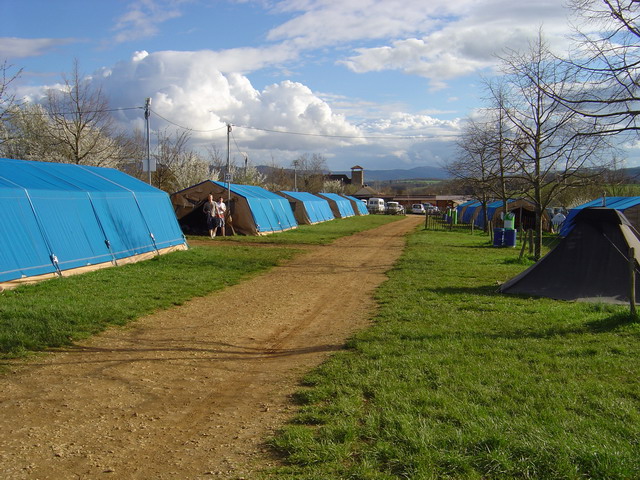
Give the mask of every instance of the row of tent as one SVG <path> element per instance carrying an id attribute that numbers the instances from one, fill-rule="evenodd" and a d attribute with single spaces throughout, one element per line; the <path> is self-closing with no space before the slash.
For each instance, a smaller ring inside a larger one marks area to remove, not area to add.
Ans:
<path id="1" fill-rule="evenodd" d="M 16 160 L 3 158 L 0 162 L 0 289 L 28 281 L 53 277 L 59 275 L 125 263 L 174 250 L 187 248 L 186 240 L 178 224 L 167 194 L 115 169 L 56 163 Z"/>
<path id="2" fill-rule="evenodd" d="M 227 220 L 227 229 L 237 234 L 248 235 L 262 235 L 294 229 L 300 224 L 313 224 L 339 218 L 345 218 L 357 215 L 368 215 L 366 205 L 355 197 L 330 193 L 313 194 L 305 192 L 282 191 L 275 193 L 257 186 L 230 184 L 209 180 L 192 186 L 171 195 L 171 199 L 177 219 L 183 231 L 189 234 L 206 234 L 207 228 L 203 207 L 210 193 L 216 198 L 222 197 L 230 214 Z"/>
<path id="3" fill-rule="evenodd" d="M 511 212 L 515 214 L 515 228 L 519 230 L 522 229 L 531 229 L 535 227 L 535 208 L 532 202 L 523 198 L 509 199 L 507 202 L 507 212 Z M 484 208 L 481 202 L 473 200 L 460 204 L 457 208 L 458 222 L 466 224 L 472 224 L 477 227 L 483 229 L 485 228 L 485 221 Z M 502 200 L 488 202 L 486 208 L 488 221 L 491 222 L 498 218 L 502 218 L 504 212 L 504 205 Z M 543 214 L 542 222 L 543 230 L 549 230 L 551 226 L 551 220 L 546 210 Z"/>
<path id="4" fill-rule="evenodd" d="M 260 235 L 296 228 L 300 224 L 309 224 L 368 213 L 365 204 L 353 197 L 327 193 L 315 195 L 302 192 L 280 192 L 276 194 L 255 186 L 231 185 L 230 194 L 224 183 L 207 181 L 174 194 L 171 198 L 164 192 L 118 170 L 98 167 L 0 158 L 0 290 L 24 283 L 121 264 L 188 247 L 183 231 L 191 233 L 193 229 L 206 233 L 206 220 L 201 208 L 209 193 L 231 199 L 229 225 L 237 234 Z"/>

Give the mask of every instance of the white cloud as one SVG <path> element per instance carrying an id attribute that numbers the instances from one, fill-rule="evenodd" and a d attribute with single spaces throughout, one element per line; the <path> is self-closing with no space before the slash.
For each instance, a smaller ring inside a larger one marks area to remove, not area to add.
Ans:
<path id="1" fill-rule="evenodd" d="M 120 43 L 139 39 L 155 35 L 158 31 L 158 25 L 174 18 L 183 15 L 178 7 L 185 0 L 136 0 L 131 2 L 126 13 L 121 16 L 117 21 L 113 29 L 116 33 L 114 40 L 116 43 Z"/>
<path id="2" fill-rule="evenodd" d="M 294 152 L 307 151 L 325 151 L 337 145 L 364 143 L 360 138 L 341 138 L 362 136 L 361 130 L 348 122 L 344 116 L 333 111 L 330 105 L 304 85 L 290 81 L 277 82 L 258 91 L 247 77 L 239 73 L 222 72 L 218 65 L 224 61 L 214 52 L 197 52 L 135 52 L 130 61 L 121 62 L 94 75 L 95 81 L 99 81 L 105 94 L 111 99 L 112 107 L 141 106 L 147 96 L 152 98 L 151 110 L 159 115 L 152 117 L 152 129 L 175 128 L 176 124 L 193 130 L 192 136 L 196 142 L 223 145 L 226 141 L 225 123 L 234 123 L 233 137 L 243 150 L 253 150 L 250 156 L 255 158 L 255 152 L 282 151 Z M 120 121 L 134 128 L 142 128 L 142 111 L 121 112 Z M 291 132 L 296 134 L 279 134 L 272 131 Z"/>
<path id="3" fill-rule="evenodd" d="M 42 55 L 60 46 L 78 42 L 78 39 L 70 38 L 27 38 L 5 37 L 0 37 L 0 58 L 14 59 L 38 56 Z"/>
<path id="4" fill-rule="evenodd" d="M 541 26 L 550 43 L 561 51 L 567 44 L 565 18 L 550 21 L 542 25 L 548 11 L 538 11 L 536 15 L 526 18 L 525 13 L 531 13 L 529 9 L 518 8 L 519 2 L 504 2 L 501 15 L 488 20 L 485 12 L 479 12 L 454 22 L 448 23 L 444 28 L 419 38 L 412 38 L 392 41 L 390 45 L 373 48 L 356 48 L 357 53 L 341 62 L 351 70 L 358 73 L 386 70 L 399 70 L 410 75 L 418 75 L 429 79 L 433 89 L 444 87 L 449 80 L 478 72 L 496 65 L 498 61 L 497 55 L 503 53 L 506 49 L 519 50 L 526 48 L 530 39 L 534 38 Z M 562 13 L 562 9 L 556 8 L 554 13 L 558 14 Z"/>

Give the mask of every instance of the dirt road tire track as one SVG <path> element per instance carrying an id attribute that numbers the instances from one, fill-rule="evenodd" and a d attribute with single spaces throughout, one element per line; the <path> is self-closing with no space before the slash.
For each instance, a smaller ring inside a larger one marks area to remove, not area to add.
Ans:
<path id="1" fill-rule="evenodd" d="M 405 234 L 421 223 L 421 218 L 410 216 L 385 226 L 336 241 L 331 245 L 314 248 L 284 265 L 245 282 L 178 307 L 139 319 L 127 328 L 115 328 L 71 348 L 29 361 L 11 363 L 11 373 L 0 376 L 0 470 L 4 479 L 120 478 L 133 479 L 252 478 L 251 471 L 271 461 L 262 441 L 293 414 L 289 398 L 303 374 L 341 348 L 347 337 L 368 324 L 376 308 L 371 296 L 402 252 Z"/>

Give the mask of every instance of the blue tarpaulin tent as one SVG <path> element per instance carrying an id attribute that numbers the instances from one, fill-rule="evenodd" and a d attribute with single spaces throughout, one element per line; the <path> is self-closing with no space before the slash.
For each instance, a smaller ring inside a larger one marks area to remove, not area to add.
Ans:
<path id="1" fill-rule="evenodd" d="M 227 234 L 238 233 L 245 235 L 262 235 L 297 228 L 297 222 L 287 199 L 279 195 L 257 186 L 230 184 L 230 195 L 227 189 L 227 184 L 209 180 L 172 194 L 171 198 L 178 220 L 185 233 L 202 234 L 206 233 L 206 223 L 202 208 L 210 192 L 216 199 L 222 195 L 231 218 L 227 217 Z"/>
<path id="2" fill-rule="evenodd" d="M 77 165 L 7 159 L 0 159 L 0 282 L 7 282 L 44 275 L 57 274 L 82 267 L 110 264 L 150 252 L 159 252 L 177 247 L 186 248 L 186 243 L 172 210 L 167 194 L 117 170 Z"/>
<path id="3" fill-rule="evenodd" d="M 359 199 L 356 198 L 352 196 L 346 195 L 343 196 L 349 200 L 350 200 L 353 210 L 354 208 L 354 213 L 357 215 L 368 215 L 369 213 L 366 204 Z"/>
<path id="4" fill-rule="evenodd" d="M 320 193 L 317 195 L 328 200 L 333 213 L 336 218 L 343 218 L 353 216 L 355 215 L 351 202 L 347 199 L 337 194 L 333 193 Z"/>
<path id="5" fill-rule="evenodd" d="M 634 197 L 613 197 L 599 198 L 576 207 L 570 209 L 564 222 L 559 232 L 560 236 L 566 237 L 573 227 L 573 220 L 578 213 L 585 208 L 594 207 L 604 207 L 616 210 L 623 214 L 627 219 L 635 230 L 640 231 L 640 197 L 636 196 Z"/>
<path id="6" fill-rule="evenodd" d="M 302 192 L 282 191 L 278 193 L 285 197 L 289 202 L 295 217 L 299 224 L 313 224 L 335 219 L 329 204 L 327 200 L 319 197 L 307 192 Z"/>

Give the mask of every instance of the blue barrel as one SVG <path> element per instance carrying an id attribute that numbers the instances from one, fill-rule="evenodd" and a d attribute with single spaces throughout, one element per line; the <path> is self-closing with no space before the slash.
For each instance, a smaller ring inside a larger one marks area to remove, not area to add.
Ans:
<path id="1" fill-rule="evenodd" d="M 500 247 L 504 246 L 505 233 L 505 229 L 501 228 L 494 228 L 494 237 L 493 246 L 496 247 Z"/>
<path id="2" fill-rule="evenodd" d="M 509 247 L 515 247 L 516 245 L 517 234 L 517 230 L 513 229 L 505 229 L 504 234 L 504 246 Z"/>

